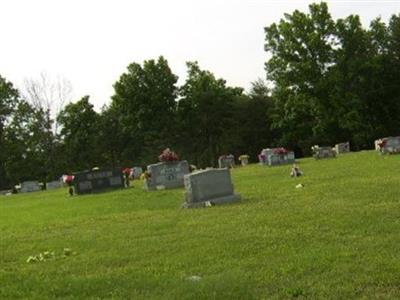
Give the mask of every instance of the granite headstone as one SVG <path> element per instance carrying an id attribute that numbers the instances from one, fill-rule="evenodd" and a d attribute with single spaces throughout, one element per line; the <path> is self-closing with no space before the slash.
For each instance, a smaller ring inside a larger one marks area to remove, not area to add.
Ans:
<path id="1" fill-rule="evenodd" d="M 291 164 L 295 163 L 295 155 L 293 151 L 283 151 L 281 150 L 285 148 L 265 148 L 267 149 L 263 149 L 259 155 L 259 158 L 260 164 L 264 165 L 273 166 L 280 165 Z"/>
<path id="2" fill-rule="evenodd" d="M 234 155 L 230 154 L 228 155 L 224 155 L 220 156 L 218 160 L 218 164 L 219 168 L 233 168 L 235 165 L 235 160 Z"/>
<path id="3" fill-rule="evenodd" d="M 143 173 L 143 171 L 141 167 L 133 167 L 132 170 L 132 177 L 135 179 L 139 179 L 140 177 Z"/>
<path id="4" fill-rule="evenodd" d="M 241 197 L 237 194 L 234 194 L 234 188 L 232 183 L 229 169 L 225 168 L 221 169 L 208 169 L 194 172 L 184 176 L 185 190 L 185 201 L 182 207 L 188 208 L 205 207 L 209 204 L 213 205 L 239 201 Z"/>
<path id="5" fill-rule="evenodd" d="M 381 139 L 379 145 L 380 149 L 379 149 L 382 154 L 396 154 L 400 153 L 400 136 L 396 136 L 398 137 L 389 137 Z"/>
<path id="6" fill-rule="evenodd" d="M 124 187 L 124 183 L 122 171 L 118 169 L 104 169 L 102 170 L 96 170 L 80 172 L 74 174 L 74 180 L 73 182 L 75 193 L 80 194 L 85 194 L 95 192 L 99 192 L 110 189 L 118 189 Z"/>
<path id="7" fill-rule="evenodd" d="M 350 151 L 350 143 L 348 142 L 344 143 L 340 143 L 335 145 L 335 149 L 337 154 L 349 153 Z"/>
<path id="8" fill-rule="evenodd" d="M 63 186 L 61 181 L 50 181 L 52 182 L 47 182 L 46 185 L 46 189 L 50 190 L 53 189 L 61 188 Z"/>
<path id="9" fill-rule="evenodd" d="M 145 188 L 148 190 L 166 189 L 184 187 L 184 175 L 189 173 L 189 165 L 187 161 L 172 161 L 170 162 L 163 162 L 152 164 L 147 167 L 147 171 L 150 177 L 145 180 Z"/>
<path id="10" fill-rule="evenodd" d="M 324 147 L 314 146 L 313 149 L 314 155 L 313 155 L 315 159 L 319 159 L 332 158 L 336 157 L 336 151 L 330 147 L 322 146 Z"/>
<path id="11" fill-rule="evenodd" d="M 40 191 L 41 189 L 38 181 L 24 181 L 26 182 L 22 182 L 21 185 L 20 192 L 22 193 L 29 192 Z"/>

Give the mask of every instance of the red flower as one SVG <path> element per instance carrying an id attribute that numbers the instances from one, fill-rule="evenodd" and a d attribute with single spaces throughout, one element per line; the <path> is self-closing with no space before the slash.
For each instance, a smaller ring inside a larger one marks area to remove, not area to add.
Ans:
<path id="1" fill-rule="evenodd" d="M 168 148 L 167 148 L 160 154 L 159 159 L 162 162 L 167 162 L 178 161 L 179 159 L 178 155 L 174 152 L 172 151 Z"/>
<path id="2" fill-rule="evenodd" d="M 288 150 L 282 147 L 278 148 L 276 148 L 273 150 L 274 154 L 284 155 L 288 153 Z"/>

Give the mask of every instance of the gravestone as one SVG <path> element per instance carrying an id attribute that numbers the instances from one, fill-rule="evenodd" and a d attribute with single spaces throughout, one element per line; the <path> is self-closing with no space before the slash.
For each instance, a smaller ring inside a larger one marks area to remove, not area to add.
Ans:
<path id="1" fill-rule="evenodd" d="M 234 188 L 232 183 L 229 169 L 224 168 L 222 169 L 208 169 L 194 172 L 184 176 L 185 190 L 185 201 L 183 205 L 184 208 L 188 208 L 205 207 L 209 205 L 223 204 L 238 201 L 241 199 L 240 195 L 234 193 Z"/>
<path id="2" fill-rule="evenodd" d="M 344 143 L 340 143 L 335 145 L 335 150 L 337 154 L 349 153 L 350 151 L 350 143 L 348 142 Z"/>
<path id="3" fill-rule="evenodd" d="M 336 157 L 336 151 L 334 150 L 330 147 L 323 147 L 315 146 L 313 147 L 314 155 L 313 155 L 315 159 L 319 159 L 332 158 Z"/>
<path id="4" fill-rule="evenodd" d="M 163 162 L 152 164 L 147 167 L 147 172 L 149 173 L 150 177 L 145 180 L 145 188 L 148 190 L 166 189 L 182 187 L 184 186 L 184 175 L 189 173 L 189 165 L 187 161 L 171 161 L 169 162 Z"/>
<path id="5" fill-rule="evenodd" d="M 24 181 L 26 182 L 22 182 L 21 185 L 20 192 L 22 193 L 29 192 L 40 191 L 41 189 L 38 181 Z"/>
<path id="6" fill-rule="evenodd" d="M 77 194 L 85 194 L 95 192 L 99 192 L 110 189 L 118 189 L 124 187 L 123 175 L 121 170 L 117 169 L 110 170 L 94 170 L 74 173 L 74 179 L 73 183 L 75 192 Z"/>
<path id="7" fill-rule="evenodd" d="M 132 177 L 135 179 L 139 179 L 140 177 L 143 173 L 143 171 L 141 167 L 133 167 L 132 170 Z"/>
<path id="8" fill-rule="evenodd" d="M 6 195 L 13 192 L 11 191 L 13 190 L 0 190 L 0 195 Z"/>
<path id="9" fill-rule="evenodd" d="M 62 186 L 62 182 L 60 181 L 50 181 L 52 182 L 47 182 L 46 185 L 46 189 L 50 190 L 53 189 L 61 188 Z"/>
<path id="10" fill-rule="evenodd" d="M 235 165 L 235 159 L 233 155 L 231 154 L 227 155 L 224 155 L 220 156 L 218 160 L 218 164 L 219 168 L 233 168 Z"/>
<path id="11" fill-rule="evenodd" d="M 240 161 L 242 166 L 247 166 L 249 162 L 249 155 L 243 155 L 239 156 L 239 161 Z"/>
<path id="12" fill-rule="evenodd" d="M 288 151 L 281 147 L 279 148 L 269 148 L 263 149 L 259 155 L 259 160 L 260 164 L 265 165 L 272 166 L 288 164 L 292 164 L 295 163 L 295 156 L 293 151 Z"/>
<path id="13" fill-rule="evenodd" d="M 379 139 L 378 139 L 374 141 L 375 149 L 376 151 L 380 151 L 380 145 L 384 139 L 387 139 L 387 137 Z"/>
<path id="14" fill-rule="evenodd" d="M 396 154 L 400 153 L 400 136 L 396 136 L 398 137 L 389 137 L 380 139 L 379 148 L 380 148 L 379 151 L 383 154 Z"/>

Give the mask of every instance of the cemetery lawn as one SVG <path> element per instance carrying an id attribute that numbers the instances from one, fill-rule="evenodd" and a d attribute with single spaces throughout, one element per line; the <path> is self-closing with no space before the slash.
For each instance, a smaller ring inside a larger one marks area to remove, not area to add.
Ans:
<path id="1" fill-rule="evenodd" d="M 266 167 L 255 164 L 231 171 L 235 189 L 244 199 L 239 203 L 202 209 L 181 210 L 184 189 L 145 192 L 140 181 L 135 181 L 133 188 L 99 194 L 69 197 L 65 188 L 59 190 L 0 197 L 0 299 L 187 299 L 288 299 L 292 298 L 329 299 L 400 299 L 400 156 L 381 156 L 373 150 L 343 155 L 335 159 L 315 161 L 309 158 L 300 160 L 299 165 L 306 175 L 295 179 L 289 177 L 290 166 Z M 27 258 L 45 251 L 55 251 L 55 260 L 27 264 Z M 62 252 L 65 247 L 78 252 L 63 259 Z M 295 189 L 298 183 L 303 183 L 305 188 Z"/>

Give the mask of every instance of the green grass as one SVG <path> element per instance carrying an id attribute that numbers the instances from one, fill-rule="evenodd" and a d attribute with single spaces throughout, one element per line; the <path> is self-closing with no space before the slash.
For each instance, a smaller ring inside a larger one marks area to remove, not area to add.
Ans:
<path id="1" fill-rule="evenodd" d="M 329 299 L 400 299 L 400 156 L 381 156 L 373 151 L 343 155 L 336 159 L 315 161 L 311 159 L 301 160 L 299 164 L 306 176 L 294 179 L 289 177 L 290 166 L 269 168 L 256 165 L 234 169 L 232 175 L 236 191 L 244 198 L 240 203 L 203 209 L 184 210 L 180 208 L 183 201 L 183 189 L 147 192 L 141 188 L 141 182 L 136 181 L 133 188 L 95 195 L 68 197 L 66 189 L 0 197 L 0 299 L 111 299 L 288 299 L 292 298 Z M 25 260 L 30 256 L 48 250 L 61 254 L 66 246 L 79 254 L 64 259 L 28 264 Z M 200 281 L 189 281 L 188 276 L 201 276 Z M 294 187 L 299 183 L 306 185 L 302 190 Z"/>

